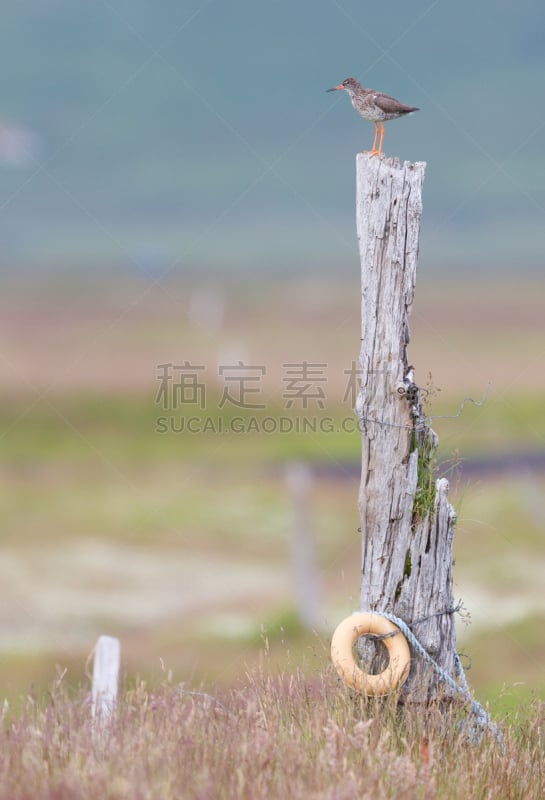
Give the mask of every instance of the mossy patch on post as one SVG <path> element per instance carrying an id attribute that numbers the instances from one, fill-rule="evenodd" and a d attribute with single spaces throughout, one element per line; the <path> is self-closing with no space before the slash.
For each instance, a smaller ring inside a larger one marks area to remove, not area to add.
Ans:
<path id="1" fill-rule="evenodd" d="M 413 506 L 413 523 L 423 519 L 433 511 L 435 501 L 436 485 L 437 459 L 436 460 L 437 447 L 428 429 L 418 435 L 415 427 L 412 434 L 411 443 L 411 452 L 418 451 L 417 484 Z"/>

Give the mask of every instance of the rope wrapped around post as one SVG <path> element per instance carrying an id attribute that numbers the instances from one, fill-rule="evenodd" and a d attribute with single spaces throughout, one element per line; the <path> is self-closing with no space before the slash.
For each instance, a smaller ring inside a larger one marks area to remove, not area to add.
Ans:
<path id="1" fill-rule="evenodd" d="M 469 737 L 475 744 L 479 743 L 485 730 L 489 731 L 496 739 L 502 748 L 505 749 L 503 736 L 498 726 L 494 724 L 489 715 L 480 703 L 472 697 L 459 656 L 455 656 L 455 667 L 459 682 L 455 681 L 429 654 L 417 638 L 408 624 L 398 617 L 389 612 L 356 612 L 341 622 L 333 634 L 331 645 L 331 653 L 333 664 L 339 676 L 352 688 L 368 696 L 382 696 L 393 693 L 399 689 L 408 678 L 410 667 L 410 645 L 433 670 L 442 682 L 469 707 L 474 723 L 471 727 Z M 384 643 L 388 651 L 390 662 L 387 668 L 378 675 L 367 674 L 355 663 L 352 648 L 359 637 L 373 634 Z M 458 608 L 454 608 L 443 613 L 454 613 Z"/>

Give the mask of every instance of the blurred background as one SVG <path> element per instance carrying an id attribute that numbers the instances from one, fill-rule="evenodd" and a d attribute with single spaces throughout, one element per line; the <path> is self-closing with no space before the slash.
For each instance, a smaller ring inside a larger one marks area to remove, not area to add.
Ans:
<path id="1" fill-rule="evenodd" d="M 460 647 L 473 661 L 468 677 L 479 698 L 506 705 L 545 690 L 545 439 L 544 234 L 545 212 L 545 7 L 536 0 L 449 3 L 393 0 L 386 6 L 352 0 L 313 3 L 117 0 L 78 5 L 64 0 L 22 0 L 5 8 L 0 36 L 0 297 L 1 430 L 0 675 L 3 694 L 11 698 L 49 685 L 59 664 L 75 684 L 84 680 L 85 659 L 99 633 L 120 636 L 125 670 L 158 682 L 169 669 L 190 687 L 232 685 L 259 659 L 276 669 L 324 670 L 330 633 L 342 618 L 358 607 L 360 542 L 358 531 L 359 435 L 351 427 L 351 372 L 359 352 L 359 267 L 354 218 L 355 153 L 371 146 L 374 128 L 356 115 L 344 93 L 324 94 L 349 75 L 422 111 L 386 126 L 385 153 L 427 163 L 420 261 L 409 354 L 440 440 L 440 471 L 449 477 L 457 515 L 455 591 L 472 618 L 458 623 Z"/>

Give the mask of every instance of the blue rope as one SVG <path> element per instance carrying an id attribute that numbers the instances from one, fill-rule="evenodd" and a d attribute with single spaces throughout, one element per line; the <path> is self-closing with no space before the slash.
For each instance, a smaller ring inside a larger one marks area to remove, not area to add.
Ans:
<path id="1" fill-rule="evenodd" d="M 505 745 L 503 736 L 499 728 L 492 720 L 481 704 L 472 697 L 462 664 L 459 655 L 455 653 L 454 663 L 456 674 L 459 679 L 459 683 L 454 680 L 440 665 L 436 663 L 416 637 L 408 625 L 401 619 L 390 613 L 373 611 L 389 620 L 397 626 L 412 646 L 425 661 L 432 666 L 435 672 L 444 683 L 456 694 L 462 698 L 469 705 L 471 713 L 475 717 L 475 722 L 471 727 L 470 737 L 475 744 L 480 744 L 485 729 L 489 730 L 501 746 L 505 755 Z"/>

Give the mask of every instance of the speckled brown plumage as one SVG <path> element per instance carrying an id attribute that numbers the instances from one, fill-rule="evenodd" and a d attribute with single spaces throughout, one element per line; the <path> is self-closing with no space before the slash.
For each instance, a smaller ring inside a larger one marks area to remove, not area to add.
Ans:
<path id="1" fill-rule="evenodd" d="M 389 95 L 364 87 L 354 78 L 347 78 L 341 84 L 325 91 L 330 92 L 340 90 L 348 91 L 354 109 L 364 118 L 374 123 L 375 127 L 375 134 L 371 154 L 382 156 L 382 149 L 385 129 L 384 122 L 402 117 L 419 110 L 415 107 L 407 106 Z M 379 122 L 381 127 L 379 148 L 376 146 L 379 135 Z"/>

